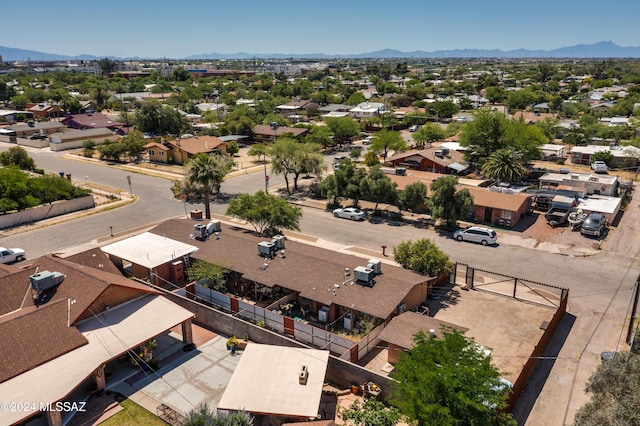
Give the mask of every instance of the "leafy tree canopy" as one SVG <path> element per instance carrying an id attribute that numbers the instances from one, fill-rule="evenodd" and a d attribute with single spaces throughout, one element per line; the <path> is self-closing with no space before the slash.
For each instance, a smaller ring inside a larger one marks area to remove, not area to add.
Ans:
<path id="1" fill-rule="evenodd" d="M 507 182 L 513 182 L 517 181 L 526 174 L 526 169 L 521 162 L 521 154 L 510 148 L 504 148 L 492 153 L 487 160 L 482 166 L 482 173 L 487 176 L 500 181 Z"/>
<path id="2" fill-rule="evenodd" d="M 473 197 L 467 189 L 457 190 L 456 186 L 458 181 L 457 177 L 453 176 L 441 177 L 432 182 L 430 186 L 431 194 L 428 203 L 433 218 L 441 220 L 445 229 L 452 230 L 456 228 L 458 219 L 463 219 L 468 213 L 473 202 Z"/>
<path id="3" fill-rule="evenodd" d="M 391 377 L 395 379 L 391 397 L 392 404 L 397 407 L 402 414 L 422 425 L 506 425 L 515 426 L 516 422 L 509 413 L 502 413 L 510 388 L 501 381 L 499 372 L 491 363 L 491 359 L 476 344 L 473 339 L 468 338 L 455 329 L 444 327 L 441 331 L 443 337 L 433 337 L 421 331 L 414 336 L 414 346 L 407 352 L 402 353 Z"/>
<path id="4" fill-rule="evenodd" d="M 28 154 L 25 149 L 19 146 L 15 146 L 6 151 L 0 152 L 0 163 L 4 166 L 16 166 L 22 170 L 33 171 L 35 170 L 35 162 Z"/>
<path id="5" fill-rule="evenodd" d="M 380 130 L 373 138 L 370 149 L 375 152 L 382 153 L 383 158 L 386 160 L 389 151 L 399 151 L 408 149 L 408 146 L 406 142 L 399 132 L 386 130 Z"/>
<path id="6" fill-rule="evenodd" d="M 574 425 L 579 426 L 622 425 L 638 425 L 638 408 L 640 404 L 640 355 L 633 352 L 623 352 L 617 354 L 614 359 L 604 361 L 597 369 L 586 384 L 585 392 L 591 393 L 591 400 L 575 414 Z"/>
<path id="7" fill-rule="evenodd" d="M 347 426 L 392 426 L 398 423 L 401 417 L 397 409 L 386 407 L 382 402 L 372 399 L 368 399 L 361 403 L 356 400 L 349 408 L 343 409 L 340 413 L 342 418 Z"/>
<path id="8" fill-rule="evenodd" d="M 251 224 L 258 233 L 263 234 L 269 229 L 281 230 L 279 229 L 299 230 L 299 222 L 302 216 L 302 211 L 300 207 L 289 204 L 287 201 L 271 194 L 267 194 L 263 191 L 258 191 L 254 195 L 244 194 L 237 198 L 230 200 L 226 214 L 246 221 Z"/>
<path id="9" fill-rule="evenodd" d="M 453 266 L 448 255 L 443 252 L 429 239 L 420 239 L 414 243 L 411 241 L 404 241 L 394 247 L 393 251 L 395 260 L 406 269 L 422 274 L 435 277 L 439 276 L 448 275 L 451 271 Z"/>

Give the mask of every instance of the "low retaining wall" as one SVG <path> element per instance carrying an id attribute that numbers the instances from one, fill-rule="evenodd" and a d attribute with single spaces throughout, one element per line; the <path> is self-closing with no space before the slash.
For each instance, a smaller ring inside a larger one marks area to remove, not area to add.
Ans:
<path id="1" fill-rule="evenodd" d="M 91 208 L 95 206 L 93 195 L 70 200 L 57 201 L 52 203 L 17 212 L 0 215 L 0 229 L 4 229 L 26 224 L 86 209 Z"/>

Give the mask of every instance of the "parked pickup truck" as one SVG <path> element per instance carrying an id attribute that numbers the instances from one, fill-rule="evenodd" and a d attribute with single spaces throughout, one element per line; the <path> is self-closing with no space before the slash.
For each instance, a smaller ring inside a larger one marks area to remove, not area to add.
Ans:
<path id="1" fill-rule="evenodd" d="M 11 263 L 21 261 L 26 259 L 25 251 L 19 248 L 7 249 L 3 247 L 0 247 L 0 263 L 3 264 Z"/>
<path id="2" fill-rule="evenodd" d="M 595 161 L 591 164 L 591 167 L 595 173 L 607 173 L 608 169 L 608 167 L 604 161 Z"/>

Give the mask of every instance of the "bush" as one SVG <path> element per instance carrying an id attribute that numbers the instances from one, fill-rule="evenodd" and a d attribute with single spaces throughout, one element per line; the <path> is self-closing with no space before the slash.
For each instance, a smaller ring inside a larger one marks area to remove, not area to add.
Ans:
<path id="1" fill-rule="evenodd" d="M 559 158 L 556 160 L 556 164 L 560 165 L 564 165 L 565 163 L 565 159 L 563 158 Z"/>

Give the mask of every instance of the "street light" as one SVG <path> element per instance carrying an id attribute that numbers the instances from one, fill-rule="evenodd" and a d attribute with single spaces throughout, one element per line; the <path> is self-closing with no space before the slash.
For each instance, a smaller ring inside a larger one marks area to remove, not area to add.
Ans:
<path id="1" fill-rule="evenodd" d="M 266 153 L 265 155 L 264 169 L 265 179 L 265 193 L 268 193 L 268 188 L 269 178 L 267 174 L 266 163 Z M 279 128 L 279 124 L 276 122 L 271 122 L 270 125 L 271 128 L 274 132 L 274 144 L 277 136 L 277 129 Z"/>

